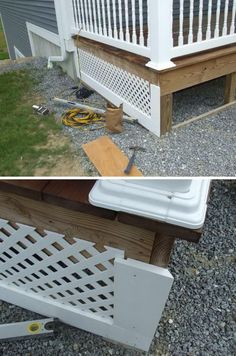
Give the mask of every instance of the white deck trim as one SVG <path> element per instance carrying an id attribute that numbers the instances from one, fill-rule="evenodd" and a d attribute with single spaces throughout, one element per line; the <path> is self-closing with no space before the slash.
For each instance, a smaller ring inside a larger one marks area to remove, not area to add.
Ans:
<path id="1" fill-rule="evenodd" d="M 25 55 L 15 46 L 14 45 L 14 50 L 16 58 L 16 59 L 19 58 L 25 58 Z"/>
<path id="2" fill-rule="evenodd" d="M 0 19 L 2 24 L 3 30 L 3 31 L 5 38 L 7 46 L 8 54 L 9 54 L 9 58 L 12 59 L 11 56 L 10 50 L 9 47 L 10 49 L 8 41 L 6 34 L 5 28 L 3 20 L 1 13 L 0 14 Z"/>
<path id="3" fill-rule="evenodd" d="M 36 52 L 33 38 L 32 34 L 35 34 L 52 43 L 61 48 L 60 43 L 59 35 L 56 34 L 41 27 L 35 25 L 29 22 L 26 22 L 26 25 L 28 33 L 30 43 L 32 54 L 34 57 Z"/>

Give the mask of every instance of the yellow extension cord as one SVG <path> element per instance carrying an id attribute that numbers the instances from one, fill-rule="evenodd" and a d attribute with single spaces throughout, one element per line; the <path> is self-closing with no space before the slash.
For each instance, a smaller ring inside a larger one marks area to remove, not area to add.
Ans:
<path id="1" fill-rule="evenodd" d="M 92 111 L 75 108 L 76 109 L 71 109 L 65 112 L 63 116 L 62 117 L 62 123 L 67 126 L 71 127 L 75 127 L 80 129 L 84 129 L 84 125 L 85 126 L 92 124 L 101 123 L 105 121 L 103 116 L 95 113 Z M 97 128 L 101 128 L 101 126 L 100 126 Z"/>

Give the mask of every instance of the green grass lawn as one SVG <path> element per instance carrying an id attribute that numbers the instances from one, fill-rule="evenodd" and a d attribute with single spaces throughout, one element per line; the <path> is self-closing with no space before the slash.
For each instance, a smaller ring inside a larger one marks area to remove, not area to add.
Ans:
<path id="1" fill-rule="evenodd" d="M 32 105 L 36 103 L 31 90 L 33 85 L 29 72 L 23 71 L 7 73 L 0 75 L 0 134 L 0 176 L 32 176 L 35 169 L 47 164 L 47 156 L 54 157 L 56 162 L 57 156 L 63 154 L 68 148 L 64 146 L 58 147 L 47 147 L 48 135 L 58 134 L 61 130 L 61 126 L 55 122 L 53 115 L 45 117 L 38 116 L 32 112 Z"/>
<path id="2" fill-rule="evenodd" d="M 7 46 L 4 34 L 2 24 L 0 19 L 0 60 L 8 59 L 9 57 L 7 49 Z"/>

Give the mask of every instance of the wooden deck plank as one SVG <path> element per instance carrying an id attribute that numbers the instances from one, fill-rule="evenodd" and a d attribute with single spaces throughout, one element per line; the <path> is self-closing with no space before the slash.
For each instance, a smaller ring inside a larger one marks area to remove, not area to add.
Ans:
<path id="1" fill-rule="evenodd" d="M 47 180 L 0 180 L 0 190 L 17 194 L 30 198 L 38 200 L 42 200 L 42 192 L 43 190 L 47 185 L 49 181 Z"/>
<path id="2" fill-rule="evenodd" d="M 142 176 L 142 173 L 136 168 L 138 167 L 133 166 L 129 175 L 125 175 L 124 171 L 128 164 L 129 160 L 113 142 L 108 136 L 103 136 L 98 139 L 83 145 L 82 147 L 85 152 L 98 171 L 102 176 L 113 177 L 119 177 L 124 176 L 122 177 L 135 176 Z"/>
<path id="3" fill-rule="evenodd" d="M 95 184 L 96 180 L 54 180 L 49 182 L 45 188 L 42 193 L 44 201 L 54 205 L 57 205 L 65 208 L 74 210 L 98 216 L 110 219 L 115 219 L 117 213 L 109 209 L 98 208 L 90 204 L 88 199 L 89 193 Z"/>

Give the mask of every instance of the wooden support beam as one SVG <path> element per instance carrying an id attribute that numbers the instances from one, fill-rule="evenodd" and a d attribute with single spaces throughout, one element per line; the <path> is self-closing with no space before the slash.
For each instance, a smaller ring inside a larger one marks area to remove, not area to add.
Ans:
<path id="1" fill-rule="evenodd" d="M 236 100 L 236 72 L 235 72 L 226 76 L 225 91 L 225 104 L 231 103 L 232 102 Z"/>
<path id="2" fill-rule="evenodd" d="M 68 238 L 76 237 L 93 242 L 101 246 L 108 246 L 124 250 L 127 257 L 149 263 L 153 244 L 155 236 L 155 233 L 142 228 L 127 225 L 115 220 L 111 220 L 75 211 L 54 205 L 41 201 L 34 200 L 19 196 L 15 194 L 0 192 L 0 218 L 8 220 L 15 223 L 20 223 L 35 227 L 41 230 L 47 230 L 59 233 L 64 235 Z"/>
<path id="3" fill-rule="evenodd" d="M 17 194 L 22 195 L 29 198 L 38 200 L 42 200 L 42 193 L 43 189 L 48 185 L 49 180 L 0 180 L 0 189 L 1 191 L 10 192 Z"/>
<path id="4" fill-rule="evenodd" d="M 157 266 L 166 268 L 167 267 L 168 267 L 173 246 L 174 246 L 175 238 L 167 235 L 161 234 L 156 234 L 156 235 L 151 256 L 150 263 Z"/>
<path id="5" fill-rule="evenodd" d="M 143 217 L 130 214 L 121 212 L 117 213 L 117 220 L 126 224 L 135 226 L 150 230 L 161 235 L 167 236 L 184 240 L 191 242 L 198 243 L 201 237 L 202 233 L 202 229 L 192 230 L 184 227 L 173 225 Z"/>
<path id="6" fill-rule="evenodd" d="M 173 107 L 173 94 L 167 94 L 169 95 L 161 96 L 161 135 L 162 135 L 168 132 L 172 129 L 172 125 Z"/>
<path id="7" fill-rule="evenodd" d="M 159 76 L 159 85 L 161 89 L 161 94 L 166 95 L 172 93 L 209 81 L 235 72 L 236 64 L 236 46 L 213 51 L 202 54 L 197 54 L 194 56 L 184 58 L 184 57 L 174 61 L 177 67 L 157 73 L 158 78 Z"/>

